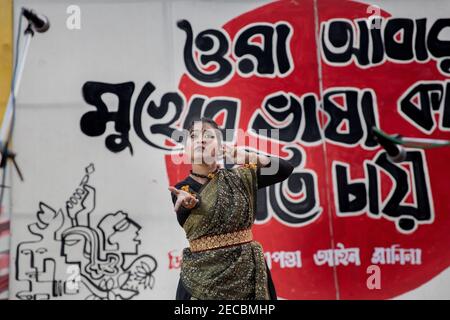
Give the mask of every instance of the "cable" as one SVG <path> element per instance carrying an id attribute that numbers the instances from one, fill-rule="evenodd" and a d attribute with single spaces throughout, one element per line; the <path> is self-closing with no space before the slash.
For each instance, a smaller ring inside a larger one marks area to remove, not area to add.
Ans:
<path id="1" fill-rule="evenodd" d="M 17 74 L 17 68 L 19 56 L 18 54 L 19 50 L 19 45 L 21 36 L 23 8 L 22 7 L 19 17 L 18 34 L 17 34 L 14 66 L 13 70 L 11 86 L 11 92 L 10 90 L 12 105 L 11 124 L 9 130 L 8 135 L 3 147 L 2 153 L 2 157 L 5 157 L 4 162 L 4 166 L 2 174 L 1 182 L 0 199 L 0 210 L 3 210 L 3 201 L 6 178 L 7 170 L 7 164 L 8 148 L 10 141 L 12 137 L 13 129 L 14 129 L 16 105 L 15 104 L 16 100 L 15 93 L 15 82 Z M 0 211 L 1 216 L 2 211 Z"/>

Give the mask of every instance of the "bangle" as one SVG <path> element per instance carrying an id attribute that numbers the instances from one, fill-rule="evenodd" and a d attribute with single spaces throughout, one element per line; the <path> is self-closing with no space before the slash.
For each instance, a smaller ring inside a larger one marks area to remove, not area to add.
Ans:
<path id="1" fill-rule="evenodd" d="M 245 169 L 246 168 L 250 168 L 253 169 L 257 168 L 257 164 L 252 162 L 244 164 Z"/>

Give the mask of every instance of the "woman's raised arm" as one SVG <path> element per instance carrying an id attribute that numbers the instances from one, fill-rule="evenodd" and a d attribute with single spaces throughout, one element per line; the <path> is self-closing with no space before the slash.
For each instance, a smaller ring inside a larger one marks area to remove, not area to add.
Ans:
<path id="1" fill-rule="evenodd" d="M 278 157 L 270 156 L 270 163 L 263 167 L 268 167 L 273 165 L 278 168 L 276 172 L 272 174 L 265 174 L 262 171 L 261 173 L 262 167 L 257 167 L 257 179 L 258 189 L 260 189 L 280 182 L 286 179 L 290 176 L 293 171 L 294 167 L 288 161 Z M 267 171 L 264 168 L 263 171 Z"/>

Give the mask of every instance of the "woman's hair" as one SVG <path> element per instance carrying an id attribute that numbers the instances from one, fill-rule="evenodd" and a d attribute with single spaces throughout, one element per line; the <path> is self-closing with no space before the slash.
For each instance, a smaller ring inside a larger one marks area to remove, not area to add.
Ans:
<path id="1" fill-rule="evenodd" d="M 202 118 L 197 118 L 192 120 L 188 128 L 188 130 L 190 133 L 193 129 L 195 122 L 198 122 L 207 123 L 213 127 L 215 129 L 220 130 L 218 125 L 215 121 L 210 118 L 206 117 L 200 117 Z"/>
<path id="2" fill-rule="evenodd" d="M 215 121 L 210 118 L 206 117 L 200 117 L 202 118 L 197 118 L 191 121 L 191 122 L 188 128 L 188 132 L 191 133 L 194 128 L 194 124 L 197 122 L 205 123 L 210 125 L 216 132 L 216 135 L 218 140 L 218 144 L 221 145 L 223 139 L 222 132 L 218 125 Z"/>

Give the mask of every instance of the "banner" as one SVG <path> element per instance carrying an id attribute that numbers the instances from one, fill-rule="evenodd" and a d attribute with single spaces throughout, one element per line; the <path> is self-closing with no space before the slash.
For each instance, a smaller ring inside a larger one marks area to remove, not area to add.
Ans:
<path id="1" fill-rule="evenodd" d="M 33 37 L 17 103 L 17 119 L 13 144 L 26 181 L 20 182 L 13 171 L 10 299 L 174 299 L 179 276 L 182 249 L 188 245 L 183 229 L 178 225 L 167 187 L 187 177 L 190 166 L 177 164 L 173 159 L 182 152 L 178 137 L 195 117 L 206 116 L 215 119 L 223 129 L 243 130 L 260 142 L 271 142 L 295 167 L 293 174 L 283 182 L 259 191 L 254 237 L 262 244 L 279 299 L 384 299 L 408 297 L 449 298 L 449 202 L 446 195 L 450 172 L 447 168 L 450 149 L 408 149 L 405 162 L 392 163 L 370 132 L 374 125 L 391 134 L 425 138 L 450 139 L 450 108 L 449 89 L 450 61 L 449 4 L 437 1 L 440 7 L 407 1 L 374 1 L 370 2 L 319 0 L 273 1 L 117 1 L 45 2 L 15 1 L 16 22 L 19 7 L 31 5 L 51 19 L 50 31 Z M 225 142 L 243 144 L 234 134 Z M 423 295 L 425 285 L 435 295 Z M 279 132 L 276 138 L 270 135 L 271 129 Z"/>

